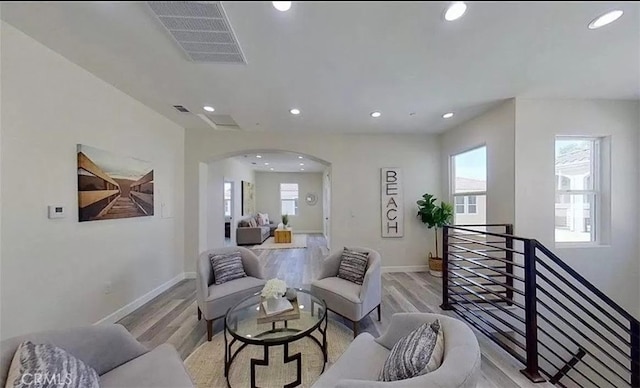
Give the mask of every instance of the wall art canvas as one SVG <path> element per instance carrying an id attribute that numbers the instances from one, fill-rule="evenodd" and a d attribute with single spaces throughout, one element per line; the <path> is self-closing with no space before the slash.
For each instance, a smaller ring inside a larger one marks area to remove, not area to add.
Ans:
<path id="1" fill-rule="evenodd" d="M 255 215 L 255 200 L 254 187 L 253 183 L 246 181 L 242 181 L 242 216 L 249 215 Z"/>
<path id="2" fill-rule="evenodd" d="M 78 205 L 80 222 L 123 218 L 154 216 L 154 174 L 151 163 L 131 157 L 122 156 L 117 154 L 84 145 L 78 144 L 77 149 Z"/>

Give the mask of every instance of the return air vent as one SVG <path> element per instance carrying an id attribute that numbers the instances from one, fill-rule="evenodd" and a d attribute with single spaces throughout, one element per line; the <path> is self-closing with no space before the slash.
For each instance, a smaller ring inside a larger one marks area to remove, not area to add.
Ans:
<path id="1" fill-rule="evenodd" d="M 177 110 L 182 113 L 189 113 L 190 111 L 188 109 L 181 105 L 174 105 L 173 107 Z"/>
<path id="2" fill-rule="evenodd" d="M 217 130 L 242 130 L 235 121 L 230 115 L 218 114 L 205 114 L 201 113 L 197 115 L 210 126 Z"/>
<path id="3" fill-rule="evenodd" d="M 173 2 L 147 2 L 160 21 L 192 61 L 199 62 L 222 63 L 247 63 L 229 21 L 220 2 L 211 2 L 175 1 Z"/>

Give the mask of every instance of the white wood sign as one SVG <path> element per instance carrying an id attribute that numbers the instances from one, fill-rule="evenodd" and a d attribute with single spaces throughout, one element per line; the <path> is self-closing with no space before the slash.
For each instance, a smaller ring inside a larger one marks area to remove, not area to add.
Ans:
<path id="1" fill-rule="evenodd" d="M 382 238 L 398 238 L 403 237 L 404 231 L 404 216 L 403 203 L 402 176 L 400 168 L 381 168 L 381 208 Z"/>

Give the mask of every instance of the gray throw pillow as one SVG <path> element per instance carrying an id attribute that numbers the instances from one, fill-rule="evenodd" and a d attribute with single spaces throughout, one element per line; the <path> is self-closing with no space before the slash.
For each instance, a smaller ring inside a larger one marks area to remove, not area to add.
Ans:
<path id="1" fill-rule="evenodd" d="M 356 251 L 348 248 L 344 248 L 338 272 L 338 277 L 352 282 L 357 284 L 362 285 L 366 271 L 369 257 L 368 253 Z"/>
<path id="2" fill-rule="evenodd" d="M 212 254 L 209 256 L 214 276 L 214 281 L 217 286 L 226 282 L 247 276 L 242 263 L 241 255 L 239 251 L 222 254 Z"/>
<path id="3" fill-rule="evenodd" d="M 29 341 L 25 341 L 19 346 L 14 355 L 7 377 L 6 387 L 21 388 L 99 388 L 99 378 L 97 373 L 94 369 L 61 348 L 48 344 L 34 344 Z"/>
<path id="4" fill-rule="evenodd" d="M 398 341 L 391 350 L 380 373 L 378 380 L 388 382 L 402 380 L 419 376 L 431 372 L 436 369 L 441 365 L 444 352 L 444 338 L 439 319 L 431 323 L 425 323 Z"/>

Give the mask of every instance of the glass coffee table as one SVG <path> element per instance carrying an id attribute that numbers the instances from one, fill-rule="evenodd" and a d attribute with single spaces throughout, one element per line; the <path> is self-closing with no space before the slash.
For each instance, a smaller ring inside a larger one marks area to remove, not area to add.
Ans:
<path id="1" fill-rule="evenodd" d="M 266 323 L 257 323 L 260 316 L 260 305 L 263 300 L 259 292 L 244 299 L 228 310 L 224 320 L 225 358 L 225 376 L 229 385 L 229 372 L 233 362 L 238 354 L 248 345 L 264 346 L 263 359 L 250 358 L 250 370 L 251 388 L 256 387 L 256 366 L 269 366 L 269 348 L 273 346 L 284 346 L 284 364 L 295 361 L 297 373 L 296 380 L 284 386 L 286 388 L 299 386 L 302 382 L 302 356 L 300 352 L 289 356 L 289 344 L 305 337 L 312 339 L 319 347 L 322 352 L 325 366 L 327 361 L 327 319 L 326 304 L 306 290 L 296 288 L 298 305 L 300 314 L 299 318 Z M 321 340 L 312 334 L 317 330 L 321 334 Z M 236 349 L 232 350 L 235 344 Z"/>

